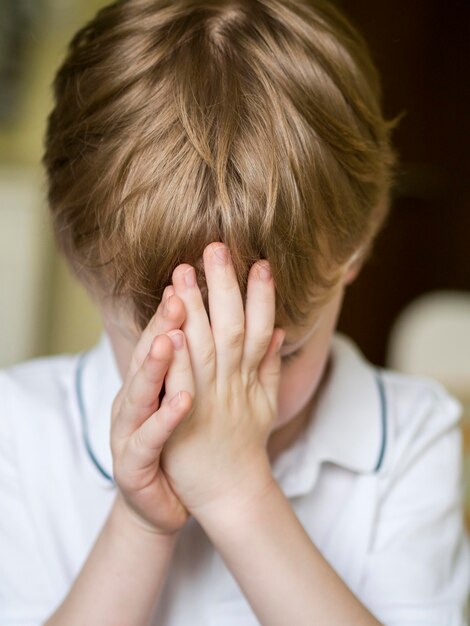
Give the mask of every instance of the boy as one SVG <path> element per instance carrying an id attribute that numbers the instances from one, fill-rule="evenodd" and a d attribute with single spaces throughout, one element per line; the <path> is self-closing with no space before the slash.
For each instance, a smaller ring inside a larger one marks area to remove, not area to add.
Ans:
<path id="1" fill-rule="evenodd" d="M 378 78 L 362 38 L 332 6 L 319 0 L 195 1 L 129 0 L 108 5 L 75 36 L 55 82 L 56 105 L 49 119 L 44 159 L 54 231 L 62 252 L 101 310 L 106 331 L 97 347 L 84 354 L 34 360 L 2 372 L 0 383 L 4 402 L 0 462 L 2 512 L 0 614 L 3 623 L 163 625 L 337 624 L 464 625 L 470 576 L 469 545 L 462 524 L 459 405 L 436 381 L 374 369 L 348 338 L 334 333 L 346 286 L 356 277 L 387 214 L 395 157 L 388 138 L 393 126 L 380 114 Z"/>

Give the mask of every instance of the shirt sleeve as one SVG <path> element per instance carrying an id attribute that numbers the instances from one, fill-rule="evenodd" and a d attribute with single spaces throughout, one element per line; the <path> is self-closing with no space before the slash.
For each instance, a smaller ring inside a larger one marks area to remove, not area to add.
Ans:
<path id="1" fill-rule="evenodd" d="M 14 396 L 12 387 L 4 373 L 0 371 L 0 626 L 38 626 L 46 620 L 51 612 L 44 604 L 47 593 L 45 586 L 45 567 L 39 556 L 34 532 L 23 495 L 22 479 L 17 460 L 15 439 L 13 429 L 14 423 L 12 418 L 21 419 L 19 414 L 13 416 Z"/>
<path id="2" fill-rule="evenodd" d="M 377 514 L 375 531 L 365 562 L 361 584 L 361 596 L 378 620 L 385 626 L 469 626 L 470 564 L 470 544 L 463 517 L 463 471 L 462 438 L 459 420 L 462 410 L 460 403 L 437 382 L 427 385 L 406 415 L 399 432 L 391 433 L 394 443 L 391 462 L 382 479 L 382 487 Z"/>

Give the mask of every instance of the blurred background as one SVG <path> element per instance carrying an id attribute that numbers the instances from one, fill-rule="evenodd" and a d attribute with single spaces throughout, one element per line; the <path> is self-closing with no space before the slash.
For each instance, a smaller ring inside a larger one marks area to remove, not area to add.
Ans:
<path id="1" fill-rule="evenodd" d="M 365 35 L 382 77 L 385 113 L 388 118 L 407 111 L 393 137 L 401 158 L 401 172 L 394 191 L 391 217 L 377 240 L 374 253 L 357 280 L 348 289 L 337 329 L 353 338 L 368 359 L 377 365 L 440 380 L 462 403 L 468 518 L 470 528 L 470 211 L 468 139 L 469 135 L 469 93 L 468 89 L 470 4 L 466 0 L 454 1 L 421 0 L 380 3 L 371 0 L 335 1 Z M 93 345 L 102 333 L 101 320 L 84 290 L 72 279 L 53 245 L 45 199 L 45 182 L 40 163 L 46 119 L 52 105 L 51 83 L 73 33 L 108 2 L 101 0 L 0 0 L 0 368 L 39 356 L 84 350 Z"/>

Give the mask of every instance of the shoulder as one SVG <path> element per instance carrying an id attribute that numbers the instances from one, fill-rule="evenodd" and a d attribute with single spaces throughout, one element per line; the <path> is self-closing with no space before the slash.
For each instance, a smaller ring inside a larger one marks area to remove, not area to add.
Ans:
<path id="1" fill-rule="evenodd" d="M 383 623 L 450 624 L 466 625 L 467 598 L 470 581 L 470 544 L 463 522 L 463 460 L 461 423 L 462 405 L 442 384 L 431 378 L 407 375 L 390 370 L 379 370 L 387 405 L 386 429 L 387 443 L 383 466 L 378 474 L 374 533 L 371 538 L 364 560 L 360 593 L 364 602 Z"/>
<path id="2" fill-rule="evenodd" d="M 0 624 L 25 617 L 25 606 L 31 614 L 45 616 L 64 591 L 68 573 L 75 559 L 79 557 L 78 547 L 83 533 L 83 525 L 79 517 L 77 504 L 83 496 L 80 480 L 70 481 L 80 473 L 80 457 L 77 451 L 78 420 L 73 405 L 74 376 L 78 355 L 64 354 L 29 360 L 0 370 L 0 496 L 2 511 L 0 518 L 0 562 L 6 566 L 0 569 Z"/>
<path id="3" fill-rule="evenodd" d="M 37 435 L 43 443 L 51 433 L 57 436 L 61 431 L 57 427 L 59 422 L 68 430 L 71 412 L 71 399 L 74 392 L 74 380 L 78 354 L 63 354 L 32 359 L 0 370 L 0 429 L 2 436 L 1 452 L 8 455 L 8 447 L 15 439 L 20 442 L 22 435 L 33 440 Z"/>
<path id="4" fill-rule="evenodd" d="M 388 369 L 377 368 L 377 374 L 382 383 L 384 402 L 386 406 L 386 450 L 383 467 L 384 474 L 399 470 L 408 461 L 427 451 L 432 450 L 439 442 L 448 441 L 448 444 L 438 446 L 441 452 L 458 455 L 460 443 L 460 421 L 463 408 L 458 399 L 454 396 L 439 382 L 433 378 L 405 374 Z"/>
<path id="5" fill-rule="evenodd" d="M 431 446 L 433 442 L 444 439 L 451 441 L 454 449 L 459 445 L 458 438 L 460 434 L 459 423 L 463 408 L 459 401 L 443 385 L 433 378 L 406 374 L 391 369 L 378 367 L 368 360 L 354 341 L 346 335 L 337 332 L 334 337 L 333 373 L 321 407 L 326 416 L 323 421 L 328 421 L 329 447 L 336 451 L 333 456 L 329 451 L 329 456 L 340 462 L 364 471 L 377 473 L 381 478 L 403 470 L 405 463 Z M 339 436 L 343 440 L 340 447 L 337 442 Z"/>
<path id="6" fill-rule="evenodd" d="M 378 371 L 382 377 L 388 390 L 394 413 L 396 428 L 401 431 L 410 424 L 411 415 L 424 415 L 437 410 L 450 421 L 458 422 L 462 412 L 462 406 L 458 399 L 450 393 L 448 389 L 435 379 L 428 377 L 405 374 L 389 369 L 379 369 Z"/>
<path id="7" fill-rule="evenodd" d="M 0 369 L 0 407 L 15 408 L 20 404 L 49 405 L 53 406 L 63 398 L 64 391 L 69 388 L 72 381 L 77 360 L 79 354 L 63 354 L 36 358 L 15 365 Z"/>

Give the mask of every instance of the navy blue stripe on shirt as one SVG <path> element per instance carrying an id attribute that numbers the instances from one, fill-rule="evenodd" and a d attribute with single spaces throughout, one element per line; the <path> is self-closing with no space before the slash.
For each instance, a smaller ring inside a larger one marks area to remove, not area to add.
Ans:
<path id="1" fill-rule="evenodd" d="M 88 352 L 85 352 L 80 354 L 76 371 L 76 391 L 82 428 L 83 437 L 86 449 L 91 460 L 99 472 L 114 485 L 115 483 L 112 477 L 103 467 L 96 457 L 92 449 L 89 439 L 88 426 L 82 394 L 82 375 L 84 359 Z M 375 379 L 377 383 L 381 402 L 381 412 L 382 438 L 378 461 L 374 469 L 374 473 L 378 471 L 382 464 L 385 452 L 387 439 L 387 409 L 384 384 L 379 368 L 375 368 Z"/>
<path id="2" fill-rule="evenodd" d="M 375 368 L 375 377 L 378 387 L 380 396 L 381 406 L 381 414 L 382 434 L 382 438 L 381 447 L 378 460 L 374 470 L 376 473 L 380 468 L 382 464 L 385 452 L 386 447 L 387 435 L 387 406 L 385 392 L 385 388 L 381 372 L 379 368 Z"/>
<path id="3" fill-rule="evenodd" d="M 89 439 L 88 426 L 82 393 L 82 375 L 84 360 L 89 351 L 80 354 L 76 370 L 76 392 L 82 428 L 83 437 L 86 449 L 91 460 L 101 474 L 114 485 L 115 483 L 112 477 L 102 466 L 96 457 L 92 449 Z"/>

